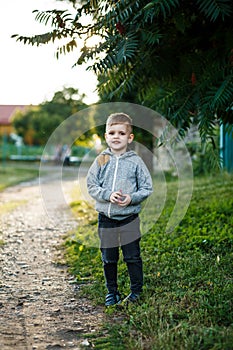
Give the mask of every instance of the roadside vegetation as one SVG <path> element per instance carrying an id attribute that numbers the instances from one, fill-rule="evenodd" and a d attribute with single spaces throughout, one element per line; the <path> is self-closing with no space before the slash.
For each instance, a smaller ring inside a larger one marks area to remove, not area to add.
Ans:
<path id="1" fill-rule="evenodd" d="M 21 182 L 30 180 L 38 176 L 39 172 L 39 167 L 32 167 L 25 164 L 17 164 L 3 163 L 3 164 L 0 169 L 0 191 L 7 187 L 14 185 Z"/>
<path id="2" fill-rule="evenodd" d="M 167 182 L 168 194 L 163 212 L 155 224 L 149 211 L 144 210 L 142 214 L 142 221 L 147 222 L 150 228 L 148 234 L 144 235 L 141 242 L 144 271 L 145 287 L 141 301 L 138 305 L 118 306 L 105 309 L 106 315 L 106 323 L 99 334 L 88 334 L 87 338 L 96 349 L 138 350 L 143 349 L 158 350 L 185 349 L 190 350 L 203 349 L 228 350 L 232 349 L 233 339 L 233 275 L 232 271 L 233 251 L 233 219 L 232 215 L 233 201 L 233 176 L 228 174 L 195 178 L 193 194 L 189 208 L 184 218 L 172 233 L 165 233 L 165 228 L 170 214 L 174 206 L 174 195 L 177 189 L 177 182 L 171 179 Z M 103 275 L 100 253 L 96 243 L 97 221 L 96 213 L 86 201 L 77 201 L 72 203 L 72 209 L 79 219 L 79 225 L 76 232 L 65 238 L 65 254 L 70 273 L 76 277 L 76 283 L 80 285 L 80 293 L 89 298 L 94 304 L 103 305 L 106 292 Z M 119 266 L 119 281 L 120 291 L 127 296 L 129 290 L 129 282 L 126 267 L 121 258 Z"/>

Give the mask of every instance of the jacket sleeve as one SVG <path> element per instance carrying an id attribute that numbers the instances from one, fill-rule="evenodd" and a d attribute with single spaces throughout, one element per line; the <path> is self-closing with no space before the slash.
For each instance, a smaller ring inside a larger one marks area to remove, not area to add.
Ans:
<path id="1" fill-rule="evenodd" d="M 139 204 L 152 194 L 153 190 L 153 188 L 151 176 L 144 162 L 143 162 L 141 158 L 137 168 L 136 181 L 137 179 L 137 191 L 132 193 L 131 196 L 131 204 Z"/>
<path id="2" fill-rule="evenodd" d="M 93 163 L 89 169 L 87 176 L 87 186 L 88 192 L 92 198 L 99 202 L 108 202 L 111 194 L 111 191 L 108 190 L 101 187 L 99 179 L 99 175 L 101 170 L 101 166 L 98 163 L 97 158 Z"/>

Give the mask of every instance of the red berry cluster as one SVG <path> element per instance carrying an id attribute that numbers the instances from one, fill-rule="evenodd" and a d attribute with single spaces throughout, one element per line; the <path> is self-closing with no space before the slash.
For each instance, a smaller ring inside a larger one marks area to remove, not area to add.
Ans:
<path id="1" fill-rule="evenodd" d="M 196 77 L 195 73 L 193 72 L 191 76 L 191 81 L 192 85 L 196 85 L 197 80 Z"/>
<path id="2" fill-rule="evenodd" d="M 116 23 L 116 28 L 121 35 L 124 35 L 125 33 L 125 27 L 119 22 Z"/>
<path id="3" fill-rule="evenodd" d="M 56 18 L 58 25 L 58 27 L 63 28 L 65 28 L 65 24 L 63 20 L 59 14 L 58 15 L 57 13 Z"/>

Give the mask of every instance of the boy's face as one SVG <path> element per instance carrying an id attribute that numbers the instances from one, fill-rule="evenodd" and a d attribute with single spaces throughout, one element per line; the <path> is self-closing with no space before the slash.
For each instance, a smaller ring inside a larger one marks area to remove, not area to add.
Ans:
<path id="1" fill-rule="evenodd" d="M 116 124 L 109 126 L 107 125 L 105 136 L 105 139 L 112 152 L 118 155 L 122 154 L 122 153 L 126 152 L 128 144 L 130 144 L 133 140 L 134 136 L 131 132 L 130 134 L 130 129 L 129 125 L 125 124 Z"/>

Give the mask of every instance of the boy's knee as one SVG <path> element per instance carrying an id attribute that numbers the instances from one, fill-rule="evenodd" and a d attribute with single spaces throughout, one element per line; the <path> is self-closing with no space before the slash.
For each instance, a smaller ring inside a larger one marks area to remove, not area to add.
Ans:
<path id="1" fill-rule="evenodd" d="M 102 260 L 104 265 L 111 264 L 117 264 L 118 260 L 114 259 L 110 259 L 104 258 Z"/>
<path id="2" fill-rule="evenodd" d="M 130 257 L 130 256 L 128 257 L 124 257 L 124 262 L 127 263 L 136 263 L 140 262 L 141 264 L 142 260 L 140 256 L 134 256 Z"/>

